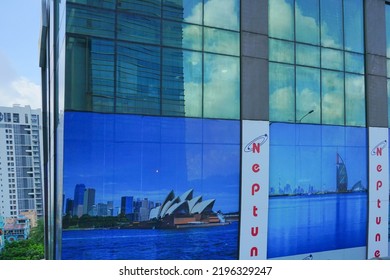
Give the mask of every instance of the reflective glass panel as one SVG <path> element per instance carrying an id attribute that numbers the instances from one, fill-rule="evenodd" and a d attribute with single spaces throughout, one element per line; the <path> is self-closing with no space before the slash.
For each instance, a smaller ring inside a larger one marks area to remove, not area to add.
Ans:
<path id="1" fill-rule="evenodd" d="M 88 103 L 88 95 L 87 95 L 89 84 L 88 86 L 87 68 L 89 63 L 87 59 L 87 40 L 83 38 L 79 38 L 67 37 L 66 57 L 66 61 L 65 90 L 66 94 L 65 95 L 65 108 L 72 110 L 85 110 L 89 107 Z"/>
<path id="2" fill-rule="evenodd" d="M 325 68 L 330 69 L 343 71 L 344 69 L 343 51 L 334 50 L 332 49 L 322 48 L 321 51 L 321 60 L 322 68 Z"/>
<path id="3" fill-rule="evenodd" d="M 114 60 L 115 56 L 114 43 L 111 41 L 98 40 L 94 39 L 90 43 L 90 67 L 89 71 L 91 84 L 90 89 L 92 96 L 92 110 L 102 112 L 114 112 Z"/>
<path id="4" fill-rule="evenodd" d="M 280 40 L 273 39 L 269 39 L 269 59 L 272 61 L 294 64 L 294 43 Z"/>
<path id="5" fill-rule="evenodd" d="M 387 59 L 387 77 L 390 78 L 390 59 Z"/>
<path id="6" fill-rule="evenodd" d="M 162 105 L 162 115 L 170 115 L 194 117 L 202 117 L 202 57 L 201 53 L 172 49 L 163 49 L 163 56 Z"/>
<path id="7" fill-rule="evenodd" d="M 296 123 L 320 123 L 321 112 L 320 101 L 321 103 L 320 88 L 320 70 L 312 68 L 304 67 L 296 67 Z"/>
<path id="8" fill-rule="evenodd" d="M 294 122 L 295 118 L 295 93 L 294 70 L 294 66 L 290 65 L 286 65 L 277 63 L 269 63 L 269 70 L 270 112 L 270 121 L 279 121 Z"/>
<path id="9" fill-rule="evenodd" d="M 363 75 L 345 74 L 345 92 L 346 104 L 345 102 L 346 108 L 346 125 L 357 126 L 365 126 L 366 122 L 365 121 L 365 96 L 364 77 Z"/>
<path id="10" fill-rule="evenodd" d="M 319 45 L 319 0 L 296 0 L 295 9 L 296 34 L 296 41 L 301 42 Z"/>
<path id="11" fill-rule="evenodd" d="M 345 50 L 357 52 L 362 53 L 364 52 L 363 19 L 364 18 L 363 13 L 363 0 L 344 0 L 344 30 Z"/>
<path id="12" fill-rule="evenodd" d="M 328 47 L 342 49 L 343 47 L 343 23 L 342 4 L 342 0 L 329 0 L 325 1 L 321 1 L 320 11 L 321 11 L 320 18 L 321 16 L 321 46 Z"/>
<path id="13" fill-rule="evenodd" d="M 240 69 L 239 58 L 227 56 L 210 54 L 204 53 L 204 109 L 203 113 L 205 118 L 214 118 L 239 119 L 240 115 Z"/>
<path id="14" fill-rule="evenodd" d="M 125 10 L 129 12 L 134 13 L 141 14 L 149 16 L 161 17 L 161 0 L 118 0 L 117 2 L 118 10 Z"/>
<path id="15" fill-rule="evenodd" d="M 160 44 L 160 31 L 161 23 L 160 19 L 152 18 L 139 15 L 132 15 L 124 13 L 118 13 L 118 39 L 145 43 Z"/>
<path id="16" fill-rule="evenodd" d="M 390 5 L 386 5 L 386 37 L 387 53 L 387 57 L 390 58 Z"/>
<path id="17" fill-rule="evenodd" d="M 290 40 L 294 40 L 294 0 L 273 0 L 269 2 L 269 21 L 268 19 L 269 27 L 269 36 L 277 38 Z"/>
<path id="18" fill-rule="evenodd" d="M 176 22 L 164 21 L 163 24 L 163 44 L 167 46 L 197 50 L 202 50 L 202 27 L 195 25 Z"/>
<path id="19" fill-rule="evenodd" d="M 320 67 L 320 48 L 318 47 L 308 45 L 300 44 L 296 44 L 296 64 L 304 65 L 307 66 Z"/>
<path id="20" fill-rule="evenodd" d="M 183 62 L 184 59 L 183 54 L 183 50 L 177 49 L 163 49 L 162 88 L 162 115 L 169 115 L 184 116 L 184 80 L 183 73 L 184 75 Z"/>
<path id="21" fill-rule="evenodd" d="M 390 100 L 390 79 L 387 79 L 387 90 L 388 100 Z M 388 112 L 390 112 L 390 106 L 390 102 L 388 102 Z M 389 123 L 390 125 L 390 113 L 388 115 Z"/>
<path id="22" fill-rule="evenodd" d="M 199 24 L 202 24 L 203 18 L 203 7 L 202 0 L 163 0 L 163 17 L 167 19 L 171 19 L 177 21 L 182 21 Z"/>
<path id="23" fill-rule="evenodd" d="M 360 74 L 364 74 L 364 55 L 360 54 L 354 53 L 345 52 L 345 71 L 347 72 L 351 72 Z"/>
<path id="24" fill-rule="evenodd" d="M 71 2 L 81 4 L 98 7 L 100 8 L 102 7 L 104 8 L 115 9 L 115 0 L 68 0 L 66 1 L 62 1 L 62 3 L 69 2 L 67 3 Z"/>
<path id="25" fill-rule="evenodd" d="M 160 48 L 143 45 L 122 43 L 118 43 L 117 48 L 117 111 L 121 112 L 147 114 L 160 114 Z"/>
<path id="26" fill-rule="evenodd" d="M 204 0 L 204 25 L 214 27 L 238 31 L 240 28 L 240 0 Z"/>
<path id="27" fill-rule="evenodd" d="M 239 33 L 235 32 L 218 29 L 204 27 L 204 51 L 224 54 L 235 55 L 239 56 Z"/>
<path id="28" fill-rule="evenodd" d="M 115 17 L 113 11 L 106 11 L 103 13 L 99 10 L 89 7 L 84 7 L 80 6 L 74 7 L 71 5 L 67 5 L 67 13 L 68 17 L 66 23 L 67 26 L 66 31 L 72 33 L 101 37 L 108 38 L 113 38 L 115 33 L 114 31 L 115 23 Z"/>
<path id="29" fill-rule="evenodd" d="M 329 71 L 323 70 L 321 74 L 322 74 L 322 81 L 321 85 L 322 93 L 322 123 L 326 124 L 343 125 L 344 123 L 344 80 L 343 73 L 339 72 Z"/>
<path id="30" fill-rule="evenodd" d="M 184 102 L 185 108 L 185 116 L 190 117 L 202 117 L 202 54 L 198 52 L 183 51 L 183 61 L 184 83 L 184 94 L 185 98 Z"/>

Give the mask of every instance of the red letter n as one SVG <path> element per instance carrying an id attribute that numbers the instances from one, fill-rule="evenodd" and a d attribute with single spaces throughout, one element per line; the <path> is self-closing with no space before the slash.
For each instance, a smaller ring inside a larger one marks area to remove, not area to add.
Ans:
<path id="1" fill-rule="evenodd" d="M 257 247 L 252 247 L 250 251 L 250 255 L 251 257 L 256 256 L 258 256 L 258 251 Z"/>
<path id="2" fill-rule="evenodd" d="M 255 153 L 260 153 L 260 143 L 253 143 L 252 148 L 252 152 Z"/>

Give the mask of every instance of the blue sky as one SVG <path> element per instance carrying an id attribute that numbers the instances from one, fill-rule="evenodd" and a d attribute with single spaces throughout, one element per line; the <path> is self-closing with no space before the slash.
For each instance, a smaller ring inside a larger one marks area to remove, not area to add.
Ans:
<path id="1" fill-rule="evenodd" d="M 38 48 L 39 36 L 39 32 L 41 21 L 41 0 L 13 0 L 11 1 L 1 1 L 0 6 L 0 106 L 11 106 L 14 104 L 29 105 L 33 108 L 41 108 L 41 104 L 40 91 L 41 87 Z"/>
<path id="2" fill-rule="evenodd" d="M 120 206 L 120 197 L 125 196 L 133 196 L 140 199 L 147 198 L 152 201 L 161 203 L 168 193 L 172 190 L 179 196 L 189 189 L 194 189 L 194 197 L 202 194 L 203 200 L 216 199 L 213 210 L 227 212 L 238 211 L 239 203 L 239 147 L 240 133 L 239 121 L 206 120 L 187 118 L 169 118 L 123 115 L 80 113 L 66 112 L 65 119 L 64 191 L 66 198 L 73 198 L 75 185 L 83 183 L 88 188 L 96 188 L 96 201 L 105 203 L 110 200 L 114 200 L 114 207 Z"/>

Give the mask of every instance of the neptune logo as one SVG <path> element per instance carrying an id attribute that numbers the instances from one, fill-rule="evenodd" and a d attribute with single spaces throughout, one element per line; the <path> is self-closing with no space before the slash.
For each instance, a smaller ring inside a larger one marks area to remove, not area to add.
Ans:
<path id="1" fill-rule="evenodd" d="M 381 156 L 382 154 L 382 150 L 387 147 L 387 140 L 384 140 L 382 141 L 374 147 L 371 151 L 371 155 Z"/>
<path id="2" fill-rule="evenodd" d="M 245 146 L 244 151 L 245 152 L 253 152 L 254 147 L 259 147 L 265 143 L 268 139 L 268 135 L 266 134 L 265 134 L 258 137 L 257 137 L 251 141 Z"/>

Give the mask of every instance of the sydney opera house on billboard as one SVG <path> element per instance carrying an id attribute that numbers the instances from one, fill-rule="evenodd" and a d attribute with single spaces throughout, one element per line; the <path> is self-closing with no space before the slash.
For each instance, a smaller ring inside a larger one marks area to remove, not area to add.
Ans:
<path id="1" fill-rule="evenodd" d="M 152 209 L 150 213 L 148 224 L 156 228 L 173 228 L 196 227 L 210 226 L 223 225 L 227 224 L 222 213 L 215 213 L 212 209 L 216 200 L 214 199 L 203 200 L 202 196 L 193 197 L 193 189 L 191 189 L 179 196 L 175 196 L 174 191 L 171 191 L 164 200 L 162 204 Z"/>

